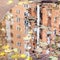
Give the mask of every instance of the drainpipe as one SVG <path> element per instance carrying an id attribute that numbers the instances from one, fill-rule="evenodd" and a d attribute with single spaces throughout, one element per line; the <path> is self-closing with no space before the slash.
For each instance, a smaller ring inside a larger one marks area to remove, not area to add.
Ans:
<path id="1" fill-rule="evenodd" d="M 37 8 L 37 45 L 39 45 L 40 41 L 40 27 L 39 29 L 40 23 L 40 7 L 38 3 Z"/>

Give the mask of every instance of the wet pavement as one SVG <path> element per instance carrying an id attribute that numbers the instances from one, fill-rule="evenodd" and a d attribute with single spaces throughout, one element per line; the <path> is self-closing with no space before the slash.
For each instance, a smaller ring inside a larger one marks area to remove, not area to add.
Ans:
<path id="1" fill-rule="evenodd" d="M 40 54 L 40 58 L 36 58 L 36 56 L 32 56 L 33 60 L 50 60 L 49 57 L 50 56 L 46 54 L 42 54 L 41 56 Z M 58 56 L 58 60 L 60 60 L 60 56 Z"/>
<path id="2" fill-rule="evenodd" d="M 40 55 L 40 58 L 37 58 L 32 56 L 33 58 L 33 60 L 49 60 L 48 56 L 49 57 L 48 55 Z"/>

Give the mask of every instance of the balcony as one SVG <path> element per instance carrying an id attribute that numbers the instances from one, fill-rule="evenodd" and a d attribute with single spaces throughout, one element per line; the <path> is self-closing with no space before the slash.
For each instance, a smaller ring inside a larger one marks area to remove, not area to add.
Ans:
<path id="1" fill-rule="evenodd" d="M 13 33 L 9 33 L 11 34 L 11 37 L 13 37 Z"/>
<path id="2" fill-rule="evenodd" d="M 40 10 L 40 18 L 42 21 L 42 12 Z"/>
<path id="3" fill-rule="evenodd" d="M 42 39 L 42 35 L 43 29 L 40 29 L 40 33 L 41 31 L 40 35 L 40 39 Z"/>

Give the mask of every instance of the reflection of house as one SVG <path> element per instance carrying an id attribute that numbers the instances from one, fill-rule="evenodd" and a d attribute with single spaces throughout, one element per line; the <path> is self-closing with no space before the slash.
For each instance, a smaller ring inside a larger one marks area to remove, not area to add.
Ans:
<path id="1" fill-rule="evenodd" d="M 42 40 L 45 41 L 47 40 L 48 35 L 51 36 L 52 40 L 54 39 L 54 36 L 56 36 L 56 34 L 59 34 L 59 23 L 60 21 L 59 21 L 59 15 L 60 15 L 59 11 L 60 9 L 57 9 L 58 6 L 60 7 L 58 4 L 57 7 L 53 6 L 56 5 L 56 4 L 53 3 L 47 4 L 47 3 L 44 3 L 42 4 L 42 25 L 47 27 L 46 29 L 42 29 L 42 35 L 41 36 L 42 36 Z M 53 8 L 54 7 L 54 8 Z M 49 28 L 48 28 L 49 27 Z M 47 28 L 48 28 L 48 29 Z"/>
<path id="2" fill-rule="evenodd" d="M 59 19 L 60 19 L 59 17 L 60 13 L 59 14 L 60 10 L 60 9 L 57 9 L 55 4 L 53 3 L 49 3 L 51 4 L 44 3 L 41 5 L 38 4 L 38 8 L 37 9 L 37 4 L 33 3 L 30 4 L 16 5 L 8 12 L 7 13 L 8 16 L 6 18 L 8 19 L 5 20 L 6 24 L 6 38 L 9 44 L 10 42 L 13 49 L 14 48 L 18 48 L 20 52 L 21 53 L 25 53 L 26 51 L 27 48 L 28 50 L 27 46 L 29 43 L 29 47 L 28 45 L 29 49 L 31 45 L 32 48 L 35 48 L 36 46 L 37 41 L 39 44 L 40 40 L 44 42 L 45 42 L 47 41 L 49 45 L 51 41 L 55 39 L 53 38 L 57 35 L 59 35 L 60 31 L 60 23 Z M 59 6 L 60 7 L 58 4 L 57 8 Z M 40 12 L 39 10 L 40 8 Z M 27 36 L 28 35 L 30 36 Z M 30 41 L 27 41 L 28 40 Z"/>

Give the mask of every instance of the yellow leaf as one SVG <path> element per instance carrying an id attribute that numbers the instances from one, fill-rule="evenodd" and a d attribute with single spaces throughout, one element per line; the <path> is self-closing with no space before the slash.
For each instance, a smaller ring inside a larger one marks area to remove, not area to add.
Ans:
<path id="1" fill-rule="evenodd" d="M 15 58 L 19 58 L 19 55 L 17 54 L 13 55 L 10 57 L 14 59 Z"/>
<path id="2" fill-rule="evenodd" d="M 5 52 L 8 53 L 13 51 L 10 49 L 6 49 Z"/>
<path id="3" fill-rule="evenodd" d="M 1 48 L 4 49 L 9 49 L 9 45 L 5 45 Z"/>
<path id="4" fill-rule="evenodd" d="M 28 57 L 24 54 L 21 54 L 20 56 L 21 58 L 25 58 Z"/>
<path id="5" fill-rule="evenodd" d="M 22 2 L 18 2 L 18 5 L 22 5 L 24 3 Z"/>
<path id="6" fill-rule="evenodd" d="M 5 54 L 5 52 L 0 52 L 0 56 L 4 56 Z"/>
<path id="7" fill-rule="evenodd" d="M 18 52 L 18 49 L 16 48 L 13 49 L 14 52 Z"/>
<path id="8" fill-rule="evenodd" d="M 13 3 L 13 0 L 10 0 L 6 3 L 9 5 Z"/>
<path id="9" fill-rule="evenodd" d="M 25 60 L 32 60 L 32 57 L 27 57 L 27 59 Z"/>

